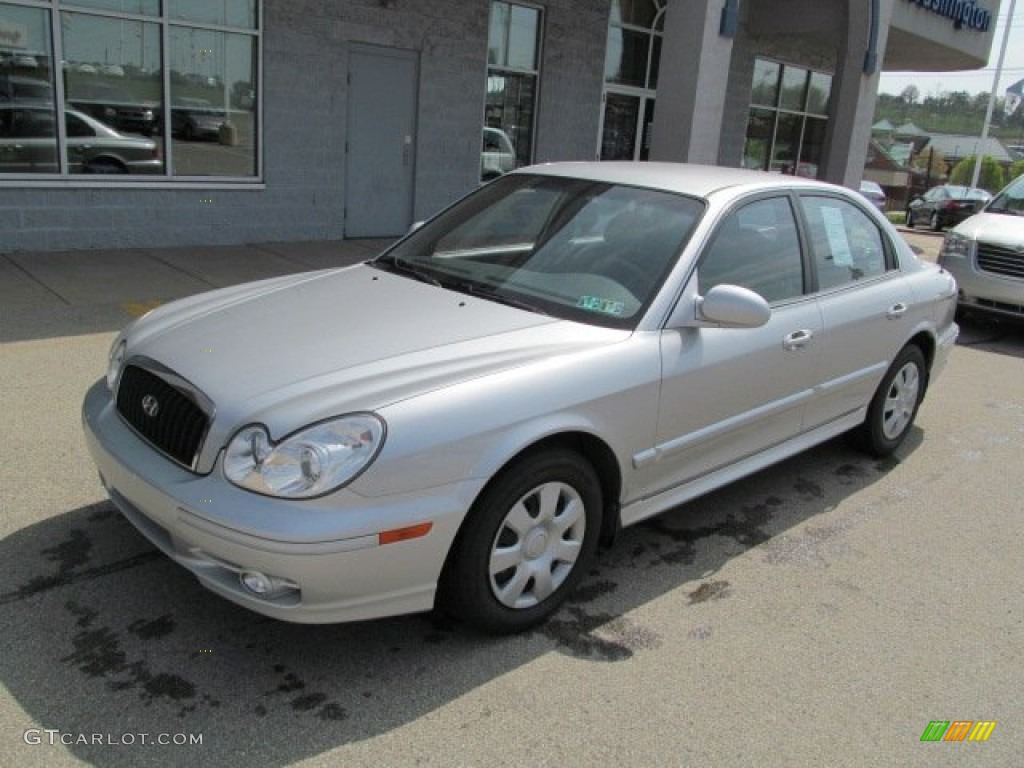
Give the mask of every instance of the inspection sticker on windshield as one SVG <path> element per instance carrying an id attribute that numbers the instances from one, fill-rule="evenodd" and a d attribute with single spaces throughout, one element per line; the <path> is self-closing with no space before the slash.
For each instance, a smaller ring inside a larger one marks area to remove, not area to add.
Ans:
<path id="1" fill-rule="evenodd" d="M 577 306 L 587 310 L 615 316 L 621 316 L 624 310 L 624 304 L 620 301 L 614 301 L 598 297 L 586 296 L 581 296 L 577 302 Z"/>

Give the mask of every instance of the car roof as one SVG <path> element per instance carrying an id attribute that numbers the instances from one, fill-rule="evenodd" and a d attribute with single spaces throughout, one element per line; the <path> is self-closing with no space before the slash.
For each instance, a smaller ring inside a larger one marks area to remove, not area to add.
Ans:
<path id="1" fill-rule="evenodd" d="M 742 188 L 747 191 L 782 189 L 836 190 L 834 185 L 806 178 L 762 171 L 683 163 L 606 161 L 602 162 L 567 162 L 530 166 L 519 169 L 513 173 L 529 173 L 577 178 L 619 184 L 644 187 L 698 197 L 707 197 L 722 190 Z"/>

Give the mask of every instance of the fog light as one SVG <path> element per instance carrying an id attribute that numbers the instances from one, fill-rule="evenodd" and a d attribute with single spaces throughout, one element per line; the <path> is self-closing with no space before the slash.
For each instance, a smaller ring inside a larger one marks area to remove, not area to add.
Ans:
<path id="1" fill-rule="evenodd" d="M 264 598 L 273 598 L 294 590 L 298 589 L 297 585 L 289 581 L 254 571 L 242 571 L 239 575 L 239 580 L 242 587 L 252 594 Z"/>

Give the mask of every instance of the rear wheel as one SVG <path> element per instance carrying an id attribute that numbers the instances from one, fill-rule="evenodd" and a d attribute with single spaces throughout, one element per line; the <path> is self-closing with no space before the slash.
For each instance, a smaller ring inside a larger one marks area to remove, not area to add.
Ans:
<path id="1" fill-rule="evenodd" d="M 600 484 L 592 466 L 578 454 L 565 450 L 553 450 L 529 456 L 509 467 L 491 483 L 474 505 L 455 544 L 441 581 L 441 596 L 447 608 L 473 627 L 491 633 L 520 632 L 541 622 L 557 609 L 582 576 L 596 549 L 601 525 L 602 496 Z"/>
<path id="2" fill-rule="evenodd" d="M 929 223 L 931 231 L 936 232 L 940 231 L 941 227 L 941 223 L 939 217 L 938 212 L 932 212 Z"/>
<path id="3" fill-rule="evenodd" d="M 901 351 L 888 369 L 871 402 L 864 422 L 853 436 L 860 447 L 877 457 L 883 457 L 892 454 L 905 439 L 912 425 L 927 385 L 927 371 L 924 357 L 918 346 L 908 346 Z"/>
<path id="4" fill-rule="evenodd" d="M 112 160 L 101 160 L 93 160 L 84 166 L 84 172 L 88 174 L 123 174 L 127 173 L 127 169 L 122 165 Z"/>

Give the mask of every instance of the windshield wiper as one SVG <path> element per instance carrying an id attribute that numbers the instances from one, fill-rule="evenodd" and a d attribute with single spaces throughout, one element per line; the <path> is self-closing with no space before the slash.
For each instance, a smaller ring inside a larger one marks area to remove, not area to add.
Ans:
<path id="1" fill-rule="evenodd" d="M 394 257 L 388 257 L 386 258 L 380 258 L 370 261 L 371 265 L 384 270 L 407 275 L 422 282 L 428 283 L 437 287 L 443 287 L 441 281 L 432 274 L 416 267 L 404 260 Z"/>
<path id="2" fill-rule="evenodd" d="M 450 280 L 445 280 L 442 285 L 453 290 L 482 298 L 516 308 L 543 315 L 549 314 L 533 304 L 502 293 L 498 293 L 496 288 L 466 281 Z"/>

